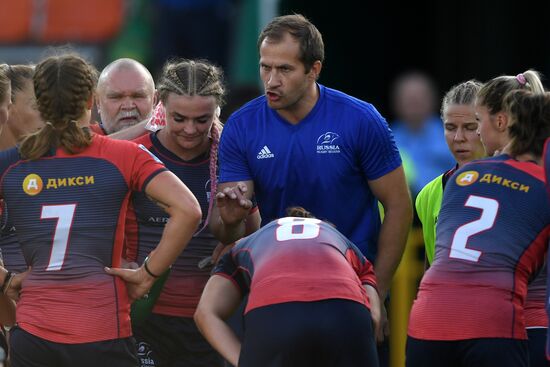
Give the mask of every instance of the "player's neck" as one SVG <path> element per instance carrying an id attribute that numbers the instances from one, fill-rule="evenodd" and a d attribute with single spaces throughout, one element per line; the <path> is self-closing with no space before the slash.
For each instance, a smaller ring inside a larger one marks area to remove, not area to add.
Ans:
<path id="1" fill-rule="evenodd" d="M 295 125 L 301 122 L 313 109 L 318 101 L 320 92 L 316 83 L 314 83 L 297 102 L 292 105 L 282 109 L 277 110 L 281 117 L 282 117 L 291 124 Z"/>
<path id="2" fill-rule="evenodd" d="M 8 127 L 9 126 L 5 126 L 0 135 L 0 151 L 8 149 L 16 145 L 16 139 L 13 133 Z"/>

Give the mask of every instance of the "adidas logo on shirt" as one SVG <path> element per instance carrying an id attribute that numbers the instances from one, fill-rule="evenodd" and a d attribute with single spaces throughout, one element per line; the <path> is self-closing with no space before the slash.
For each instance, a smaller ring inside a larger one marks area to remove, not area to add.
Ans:
<path id="1" fill-rule="evenodd" d="M 257 159 L 261 159 L 274 158 L 274 154 L 271 152 L 267 146 L 264 146 L 260 151 L 257 156 Z"/>

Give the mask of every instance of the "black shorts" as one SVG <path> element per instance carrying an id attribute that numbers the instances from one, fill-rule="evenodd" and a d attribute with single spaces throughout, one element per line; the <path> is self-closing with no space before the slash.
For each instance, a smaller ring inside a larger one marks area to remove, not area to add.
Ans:
<path id="1" fill-rule="evenodd" d="M 178 367 L 182 366 L 205 367 L 224 367 L 224 360 L 210 345 L 204 338 L 196 326 L 192 318 L 187 318 L 161 315 L 152 313 L 144 322 L 134 329 L 134 336 L 136 340 L 141 367 Z"/>
<path id="2" fill-rule="evenodd" d="M 546 367 L 550 366 L 550 362 L 546 359 L 546 343 L 548 328 L 531 328 L 527 329 L 528 339 L 528 344 L 530 363 L 530 367 Z"/>
<path id="3" fill-rule="evenodd" d="M 124 367 L 138 367 L 138 362 L 134 338 L 115 339 L 97 342 L 74 344 L 70 344 L 51 342 L 33 335 L 18 327 L 12 327 L 9 332 L 10 354 L 11 367 L 72 367 L 76 366 L 83 367 L 111 366 Z"/>
<path id="4" fill-rule="evenodd" d="M 527 340 L 523 340 L 504 338 L 485 338 L 451 341 L 444 341 L 422 340 L 413 338 L 409 336 L 407 339 L 406 354 L 406 367 L 438 367 L 442 366 L 451 367 L 467 367 L 471 366 L 482 367 L 529 367 L 529 362 Z"/>
<path id="5" fill-rule="evenodd" d="M 338 299 L 332 299 L 313 302 L 293 302 L 278 304 L 257 308 L 247 313 L 244 318 L 244 340 L 239 361 L 239 367 L 256 367 L 260 366 L 279 367 L 323 367 L 344 366 L 348 367 L 371 366 L 378 366 L 376 347 L 370 312 L 367 307 L 356 302 Z"/>

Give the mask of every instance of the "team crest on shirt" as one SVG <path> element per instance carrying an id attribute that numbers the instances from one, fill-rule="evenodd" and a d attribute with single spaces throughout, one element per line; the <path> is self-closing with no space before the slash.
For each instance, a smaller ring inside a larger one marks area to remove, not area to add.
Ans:
<path id="1" fill-rule="evenodd" d="M 462 186 L 467 186 L 472 184 L 476 182 L 480 174 L 476 171 L 465 171 L 458 175 L 455 180 L 457 185 Z"/>
<path id="2" fill-rule="evenodd" d="M 335 153 L 340 153 L 340 147 L 335 141 L 340 138 L 339 134 L 332 132 L 326 132 L 318 137 L 317 142 L 316 149 L 318 154 Z"/>
<path id="3" fill-rule="evenodd" d="M 39 175 L 35 174 L 30 174 L 25 177 L 25 178 L 22 185 L 23 190 L 26 194 L 30 196 L 34 196 L 38 194 L 42 191 L 43 187 L 43 181 L 41 177 Z"/>

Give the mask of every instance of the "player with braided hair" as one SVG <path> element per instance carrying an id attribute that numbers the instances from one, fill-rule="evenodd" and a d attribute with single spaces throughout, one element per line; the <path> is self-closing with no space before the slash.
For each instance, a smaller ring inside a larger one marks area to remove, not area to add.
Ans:
<path id="1" fill-rule="evenodd" d="M 476 114 L 480 123 L 478 130 L 479 135 L 487 154 L 492 155 L 501 150 L 511 142 L 510 128 L 511 120 L 504 108 L 505 97 L 513 90 L 525 90 L 540 95 L 545 94 L 545 89 L 541 80 L 541 74 L 535 70 L 530 69 L 516 75 L 500 75 L 486 82 L 478 93 L 476 103 Z M 547 366 L 545 351 L 546 334 L 548 327 L 548 321 L 545 310 L 547 288 L 546 283 L 546 264 L 536 277 L 530 281 L 524 307 L 525 313 L 525 325 L 527 329 L 530 367 L 538 367 Z"/>
<path id="2" fill-rule="evenodd" d="M 409 319 L 406 361 L 408 367 L 423 366 L 541 366 L 532 362 L 545 349 L 532 355 L 527 340 L 529 332 L 526 328 L 536 315 L 530 316 L 527 299 L 532 289 L 527 287 L 544 266 L 550 233 L 550 206 L 546 198 L 544 173 L 541 165 L 544 141 L 550 134 L 550 94 L 521 89 L 508 92 L 502 100 L 498 116 L 488 114 L 483 98 L 475 103 L 481 131 L 489 128 L 483 124 L 501 125 L 504 117 L 509 141 L 500 155 L 470 162 L 459 169 L 447 182 L 438 219 L 434 261 L 422 279 Z"/>
<path id="3" fill-rule="evenodd" d="M 192 318 L 201 294 L 210 274 L 212 262 L 203 260 L 212 256 L 215 260 L 221 247 L 210 231 L 208 225 L 217 188 L 217 152 L 221 128 L 219 119 L 220 109 L 224 102 L 225 92 L 222 70 L 205 60 L 194 60 L 183 59 L 169 61 L 165 64 L 158 86 L 158 96 L 165 110 L 165 121 L 156 121 L 164 128 L 134 140 L 147 148 L 165 163 L 166 167 L 184 181 L 199 201 L 203 213 L 202 222 L 186 249 L 178 258 L 172 267 L 162 291 L 150 315 L 144 320 L 133 324 L 142 366 L 223 366 L 223 359 L 215 352 L 198 331 Z M 136 217 L 133 231 L 127 232 L 128 243 L 128 259 L 141 263 L 160 238 L 162 230 L 168 219 L 143 193 L 134 193 L 131 200 Z M 250 232 L 259 228 L 259 212 L 254 208 L 248 216 L 247 223 Z"/>
<path id="4" fill-rule="evenodd" d="M 31 268 L 24 280 L 17 308 L 17 326 L 10 330 L 10 358 L 12 366 L 105 366 L 136 367 L 137 357 L 130 322 L 130 302 L 145 295 L 157 276 L 169 267 L 188 242 L 199 223 L 201 213 L 199 204 L 186 186 L 144 147 L 131 142 L 114 140 L 90 132 L 89 126 L 95 83 L 95 69 L 78 55 L 65 54 L 46 58 L 37 65 L 33 77 L 37 106 L 45 126 L 23 140 L 19 146 L 0 153 L 0 197 L 7 203 L 25 259 Z M 137 269 L 120 269 L 124 235 L 124 218 L 131 192 L 142 190 L 170 214 L 170 223 L 165 226 L 163 236 L 145 264 Z M 14 276 L 0 268 L 0 281 L 3 291 L 9 290 Z"/>

